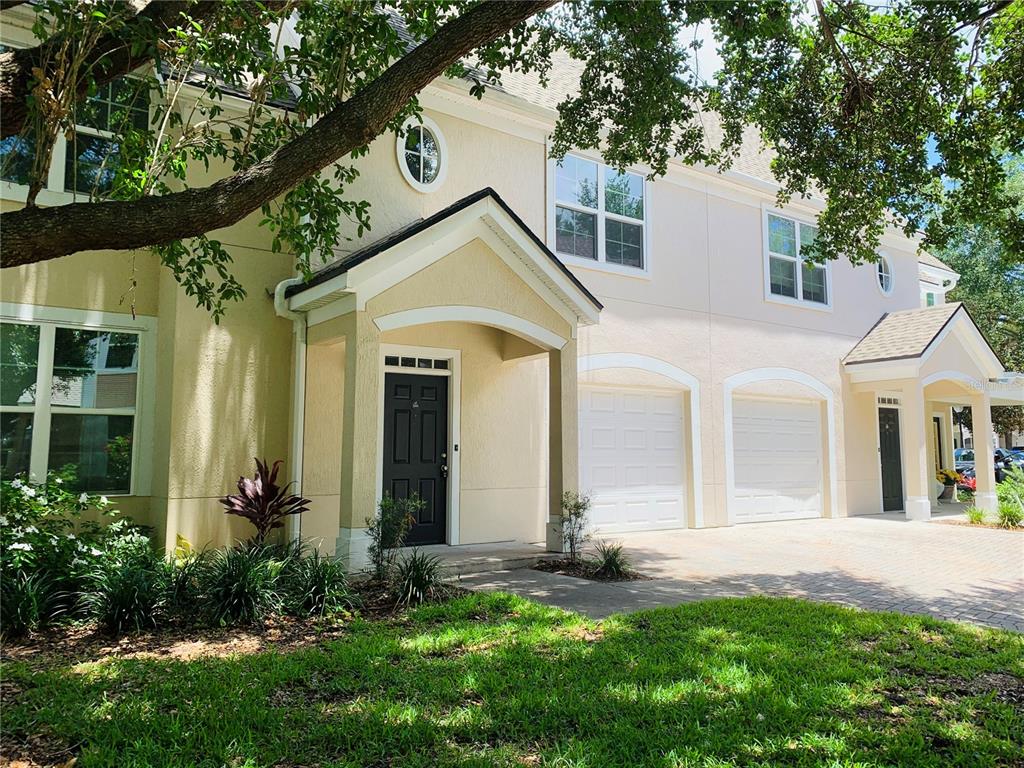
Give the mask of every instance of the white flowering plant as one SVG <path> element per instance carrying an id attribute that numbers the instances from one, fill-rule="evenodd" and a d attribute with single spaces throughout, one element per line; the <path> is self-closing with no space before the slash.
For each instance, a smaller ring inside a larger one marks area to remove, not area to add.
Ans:
<path id="1" fill-rule="evenodd" d="M 3 583 L 3 621 L 5 633 L 23 620 L 30 626 L 43 623 L 73 611 L 80 581 L 98 566 L 112 542 L 135 528 L 130 520 L 122 516 L 106 497 L 76 491 L 75 473 L 70 468 L 48 474 L 45 483 L 34 484 L 21 477 L 0 482 L 0 579 Z M 27 612 L 26 616 L 15 615 L 15 611 Z"/>

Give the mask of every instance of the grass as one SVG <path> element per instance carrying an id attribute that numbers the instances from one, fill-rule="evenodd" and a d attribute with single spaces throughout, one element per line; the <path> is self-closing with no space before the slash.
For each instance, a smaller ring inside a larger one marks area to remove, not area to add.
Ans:
<path id="1" fill-rule="evenodd" d="M 594 621 L 506 595 L 473 595 L 439 605 L 429 605 L 391 621 L 354 620 L 339 637 L 290 651 L 178 660 L 115 656 L 94 660 L 7 660 L 2 666 L 4 757 L 17 758 L 19 750 L 61 745 L 79 758 L 75 768 L 94 766 L 496 766 L 545 765 L 568 767 L 641 766 L 1019 766 L 1024 752 L 1024 635 L 897 615 L 872 613 L 788 599 L 754 598 L 711 601 Z"/>

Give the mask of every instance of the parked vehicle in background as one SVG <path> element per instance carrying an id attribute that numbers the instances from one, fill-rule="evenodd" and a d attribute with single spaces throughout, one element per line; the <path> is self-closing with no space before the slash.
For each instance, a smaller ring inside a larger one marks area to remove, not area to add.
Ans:
<path id="1" fill-rule="evenodd" d="M 973 469 L 975 457 L 973 449 L 954 449 L 954 464 L 955 468 L 958 472 L 962 472 L 967 469 Z"/>
<path id="2" fill-rule="evenodd" d="M 1024 451 L 1007 450 L 1003 449 L 997 449 L 995 455 L 996 463 L 1002 463 L 1006 469 L 1011 469 L 1015 468 L 1024 470 Z"/>

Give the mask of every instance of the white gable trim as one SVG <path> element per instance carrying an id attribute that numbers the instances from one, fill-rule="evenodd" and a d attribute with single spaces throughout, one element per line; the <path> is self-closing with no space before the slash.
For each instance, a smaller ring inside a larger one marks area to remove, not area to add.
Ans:
<path id="1" fill-rule="evenodd" d="M 481 240 L 541 298 L 559 314 L 574 329 L 577 324 L 597 324 L 599 311 L 580 287 L 553 262 L 549 256 L 495 200 L 486 196 L 349 269 L 344 273 L 301 292 L 290 299 L 289 308 L 294 311 L 308 311 L 323 307 L 347 294 L 355 296 L 355 309 L 364 310 L 368 301 L 476 239 Z"/>

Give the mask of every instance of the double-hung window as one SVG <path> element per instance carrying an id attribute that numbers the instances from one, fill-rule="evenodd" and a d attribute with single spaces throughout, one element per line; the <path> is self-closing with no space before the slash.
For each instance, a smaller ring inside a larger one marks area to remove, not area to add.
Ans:
<path id="1" fill-rule="evenodd" d="M 138 130 L 146 130 L 149 118 L 149 102 L 144 82 L 129 77 L 100 87 L 95 95 L 88 97 L 76 106 L 74 131 L 58 136 L 54 147 L 49 174 L 43 189 L 102 197 L 110 193 L 120 162 L 120 146 L 114 137 L 132 127 Z M 15 184 L 27 186 L 35 152 L 35 137 L 29 132 L 0 140 L 0 179 Z"/>
<path id="2" fill-rule="evenodd" d="M 804 254 L 817 235 L 817 227 L 773 213 L 767 213 L 767 285 L 770 296 L 783 300 L 826 307 L 831 305 L 830 290 L 827 267 L 804 260 Z"/>
<path id="3" fill-rule="evenodd" d="M 592 160 L 567 154 L 554 168 L 554 249 L 559 256 L 637 270 L 646 270 L 647 258 L 645 246 L 645 187 L 643 175 L 630 172 L 622 173 Z"/>
<path id="4" fill-rule="evenodd" d="M 76 490 L 126 494 L 133 492 L 133 469 L 138 421 L 141 332 L 76 327 L 47 322 L 6 322 L 0 323 L 0 476 L 8 480 L 22 473 L 40 482 L 49 470 L 75 469 Z"/>

